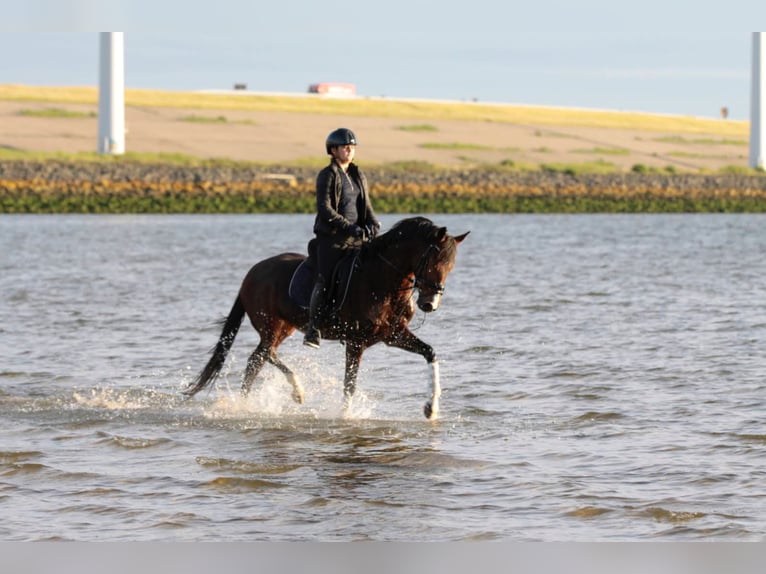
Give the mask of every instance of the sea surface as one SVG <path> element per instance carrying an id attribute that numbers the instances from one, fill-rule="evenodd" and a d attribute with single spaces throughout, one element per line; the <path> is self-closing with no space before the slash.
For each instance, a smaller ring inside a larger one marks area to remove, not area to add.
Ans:
<path id="1" fill-rule="evenodd" d="M 443 391 L 440 418 L 431 423 L 422 416 L 430 375 L 423 358 L 381 345 L 366 351 L 351 412 L 342 411 L 343 346 L 326 341 L 318 351 L 302 347 L 299 333 L 281 346 L 281 358 L 295 370 L 306 388 L 306 403 L 296 405 L 280 372 L 267 365 L 248 399 L 237 394 L 245 361 L 258 337 L 246 321 L 216 387 L 187 401 L 181 393 L 205 363 L 246 271 L 258 260 L 283 251 L 305 251 L 313 218 L 304 215 L 202 216 L 3 216 L 0 226 L 0 540 L 147 541 L 635 541 L 764 540 L 766 529 L 766 218 L 762 215 L 431 215 L 454 234 L 472 231 L 460 247 L 440 310 L 430 315 L 418 312 L 411 325 L 439 354 Z M 402 217 L 389 215 L 382 218 L 386 229 Z"/>

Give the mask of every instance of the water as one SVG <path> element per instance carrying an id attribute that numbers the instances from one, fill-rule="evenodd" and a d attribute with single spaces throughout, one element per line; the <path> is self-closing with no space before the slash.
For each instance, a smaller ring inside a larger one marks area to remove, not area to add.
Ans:
<path id="1" fill-rule="evenodd" d="M 204 364 L 220 330 L 215 322 L 229 310 L 243 275 L 253 262 L 281 251 L 305 251 L 311 216 L 0 216 L 0 540 L 187 541 L 511 540 L 520 541 L 685 540 L 762 540 L 766 531 L 766 431 L 764 424 L 766 313 L 766 222 L 761 215 L 436 216 L 431 218 L 456 234 L 470 229 L 438 312 L 414 318 L 416 333 L 434 346 L 441 360 L 443 392 L 440 420 L 432 424 L 421 416 L 430 377 L 422 357 L 378 346 L 364 354 L 356 400 L 348 417 L 342 414 L 343 347 L 330 341 L 317 350 L 305 349 L 295 335 L 281 347 L 281 357 L 297 371 L 306 389 L 306 404 L 295 405 L 282 375 L 267 365 L 253 395 L 243 400 L 237 394 L 243 364 L 258 338 L 244 323 L 223 376 L 214 389 L 186 402 L 179 393 Z M 383 217 L 386 228 L 399 217 Z"/>

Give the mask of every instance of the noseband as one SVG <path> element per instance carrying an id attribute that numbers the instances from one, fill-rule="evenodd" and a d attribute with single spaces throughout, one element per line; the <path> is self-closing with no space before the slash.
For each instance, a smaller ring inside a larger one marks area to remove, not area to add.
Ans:
<path id="1" fill-rule="evenodd" d="M 411 285 L 402 289 L 404 291 L 413 290 L 422 286 L 432 290 L 438 295 L 442 295 L 445 290 L 445 285 L 421 278 L 419 275 L 424 271 L 427 261 L 429 255 L 432 250 L 440 251 L 440 248 L 434 244 L 429 244 L 428 248 L 424 251 L 416 268 L 414 274 L 414 279 L 409 279 L 408 274 L 404 273 L 400 269 L 381 254 L 377 255 L 383 262 L 387 264 L 412 283 Z"/>

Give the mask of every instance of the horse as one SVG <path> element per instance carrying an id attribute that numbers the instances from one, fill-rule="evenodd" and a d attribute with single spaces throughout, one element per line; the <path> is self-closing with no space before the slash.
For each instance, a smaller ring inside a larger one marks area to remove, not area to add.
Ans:
<path id="1" fill-rule="evenodd" d="M 345 301 L 331 316 L 320 318 L 318 326 L 323 339 L 339 340 L 345 345 L 344 408 L 348 409 L 356 388 L 356 381 L 363 353 L 369 346 L 382 342 L 389 346 L 420 354 L 431 368 L 431 394 L 422 411 L 430 421 L 437 417 L 441 392 L 437 357 L 432 347 L 413 334 L 408 326 L 415 313 L 413 298 L 417 289 L 417 307 L 427 314 L 439 309 L 447 275 L 454 269 L 457 247 L 470 232 L 455 237 L 423 216 L 400 220 L 388 231 L 366 242 L 359 252 Z M 245 397 L 266 361 L 283 373 L 292 387 L 292 399 L 299 404 L 304 402 L 304 389 L 295 374 L 277 355 L 278 346 L 296 330 L 305 331 L 309 318 L 307 309 L 289 297 L 290 282 L 299 265 L 307 258 L 299 253 L 283 253 L 256 263 L 245 276 L 231 310 L 223 322 L 222 332 L 207 364 L 183 392 L 189 398 L 213 383 L 220 372 L 246 313 L 260 337 L 260 342 L 249 358 L 244 372 L 241 391 Z"/>

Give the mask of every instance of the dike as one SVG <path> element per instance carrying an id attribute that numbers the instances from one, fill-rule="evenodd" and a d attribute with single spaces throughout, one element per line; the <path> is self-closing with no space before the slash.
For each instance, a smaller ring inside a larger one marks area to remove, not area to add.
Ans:
<path id="1" fill-rule="evenodd" d="M 437 170 L 414 164 L 411 169 L 383 167 L 364 168 L 370 182 L 375 208 L 380 213 L 494 213 L 675 212 L 766 212 L 766 175 L 720 174 L 715 175 L 640 173 L 585 174 L 547 171 L 516 171 L 495 169 Z M 314 183 L 317 170 L 312 168 L 209 165 L 190 167 L 114 160 L 101 162 L 34 161 L 0 161 L 0 213 L 311 213 L 314 209 Z"/>

